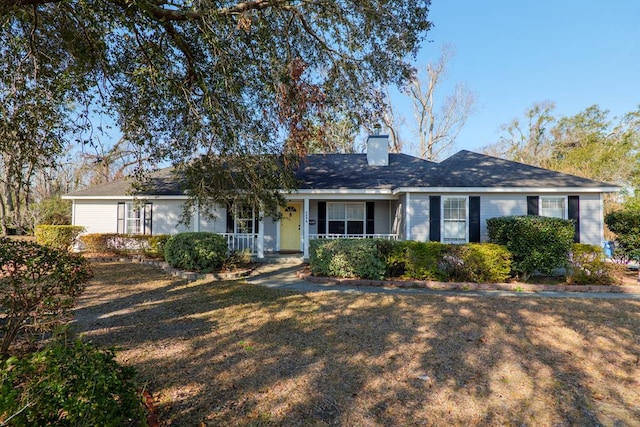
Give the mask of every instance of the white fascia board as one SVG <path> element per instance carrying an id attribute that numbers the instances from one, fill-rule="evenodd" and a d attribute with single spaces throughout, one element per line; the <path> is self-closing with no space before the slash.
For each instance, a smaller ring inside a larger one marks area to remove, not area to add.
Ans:
<path id="1" fill-rule="evenodd" d="M 397 196 L 393 195 L 391 190 L 349 190 L 342 189 L 338 190 L 300 190 L 285 194 L 285 197 L 290 200 L 306 199 L 313 200 L 351 200 L 355 199 L 372 200 L 388 200 L 397 199 Z"/>
<path id="2" fill-rule="evenodd" d="M 77 201 L 86 200 L 162 200 L 187 200 L 189 196 L 183 195 L 144 195 L 136 196 L 132 195 L 112 196 L 80 196 L 64 195 L 60 198 L 68 200 L 79 200 Z"/>
<path id="3" fill-rule="evenodd" d="M 319 194 L 324 195 L 331 194 L 392 194 L 392 189 L 299 189 L 292 192 L 294 194 Z"/>
<path id="4" fill-rule="evenodd" d="M 467 194 L 472 193 L 523 193 L 527 194 L 538 193 L 613 193 L 621 191 L 619 187 L 594 187 L 590 188 L 580 187 L 557 187 L 553 188 L 537 187 L 401 187 L 393 190 L 393 194 L 408 193 L 463 193 Z"/>

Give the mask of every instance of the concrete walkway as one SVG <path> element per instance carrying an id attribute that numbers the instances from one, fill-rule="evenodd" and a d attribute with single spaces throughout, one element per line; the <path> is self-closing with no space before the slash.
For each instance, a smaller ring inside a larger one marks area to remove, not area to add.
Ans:
<path id="1" fill-rule="evenodd" d="M 467 291 L 445 290 L 435 290 L 415 288 L 407 288 L 326 284 L 312 283 L 297 278 L 296 273 L 300 268 L 300 264 L 266 264 L 257 269 L 254 275 L 246 278 L 246 282 L 274 289 L 288 290 L 295 292 L 321 292 L 325 291 L 361 294 L 370 293 L 402 295 L 433 295 L 456 296 L 493 297 L 533 297 L 556 298 L 573 298 L 586 299 L 590 298 L 601 299 L 635 299 L 640 300 L 640 293 L 602 293 L 580 292 L 553 292 L 549 291 L 537 292 L 491 291 Z"/>

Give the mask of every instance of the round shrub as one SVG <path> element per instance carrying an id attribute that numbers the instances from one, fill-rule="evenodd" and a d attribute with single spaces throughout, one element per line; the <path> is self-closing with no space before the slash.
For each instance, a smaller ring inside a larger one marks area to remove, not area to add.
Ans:
<path id="1" fill-rule="evenodd" d="M 25 426 L 141 426 L 146 425 L 142 398 L 133 380 L 135 373 L 132 368 L 119 366 L 112 350 L 102 351 L 89 344 L 78 341 L 72 344 L 57 343 L 30 355 L 22 357 L 11 357 L 0 362 L 0 425 Z"/>
<path id="2" fill-rule="evenodd" d="M 227 256 L 228 249 L 226 239 L 222 236 L 214 233 L 204 232 L 188 232 L 175 235 L 168 239 L 164 245 L 164 251 L 165 259 L 172 267 L 184 270 L 206 273 L 219 269 L 223 264 Z"/>
<path id="3" fill-rule="evenodd" d="M 23 332 L 48 332 L 64 322 L 86 284 L 92 277 L 92 271 L 87 260 L 64 250 L 58 250 L 26 241 L 14 241 L 0 237 L 0 310 L 2 314 L 0 324 L 0 353 L 6 354 L 15 339 Z"/>
<path id="4" fill-rule="evenodd" d="M 572 245 L 575 231 L 573 221 L 541 216 L 528 215 L 491 218 L 487 220 L 488 233 L 491 242 L 506 246 L 513 256 L 512 269 L 516 275 L 521 275 L 525 280 L 534 273 L 551 274 L 554 269 L 565 267 L 567 262 L 568 255 Z"/>
<path id="5" fill-rule="evenodd" d="M 612 285 L 617 283 L 614 272 L 615 265 L 606 262 L 603 250 L 599 246 L 575 243 L 572 247 L 566 272 L 566 279 L 569 284 L 586 285 Z"/>

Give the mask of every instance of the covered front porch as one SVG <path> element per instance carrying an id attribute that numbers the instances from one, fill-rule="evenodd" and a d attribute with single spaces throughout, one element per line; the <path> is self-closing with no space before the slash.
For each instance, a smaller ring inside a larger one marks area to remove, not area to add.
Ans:
<path id="1" fill-rule="evenodd" d="M 401 204 L 396 200 L 378 195 L 372 197 L 351 195 L 336 195 L 332 198 L 315 196 L 293 198 L 282 208 L 280 219 L 260 216 L 254 219 L 255 228 L 249 232 L 233 232 L 221 233 L 226 239 L 230 251 L 250 250 L 255 258 L 262 259 L 271 254 L 301 254 L 305 260 L 309 258 L 309 242 L 316 239 L 363 238 L 375 238 L 391 240 L 397 240 L 403 237 L 400 231 L 402 222 Z"/>

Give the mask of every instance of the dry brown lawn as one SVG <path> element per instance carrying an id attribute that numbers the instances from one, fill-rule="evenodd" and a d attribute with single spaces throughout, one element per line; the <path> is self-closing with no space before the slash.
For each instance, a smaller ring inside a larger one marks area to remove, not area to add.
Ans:
<path id="1" fill-rule="evenodd" d="M 159 270 L 139 264 L 95 264 L 96 276 L 75 310 L 77 332 L 100 346 L 117 346 L 119 362 L 135 367 L 156 398 L 162 425 L 183 426 L 217 425 L 406 426 L 480 425 L 495 426 L 640 426 L 640 300 L 560 299 L 419 295 L 361 295 L 330 292 L 301 294 L 267 289 L 238 282 L 217 283 L 203 280 L 191 283 L 168 277 Z"/>

